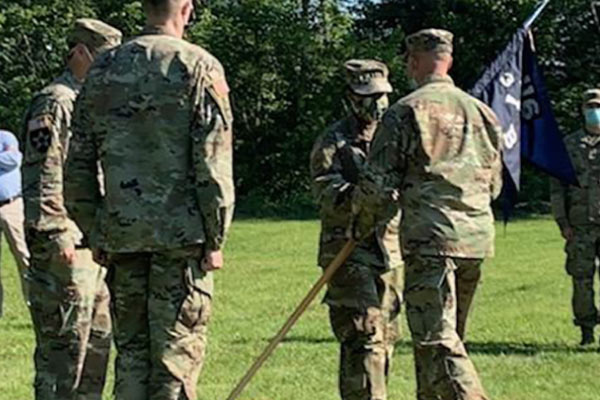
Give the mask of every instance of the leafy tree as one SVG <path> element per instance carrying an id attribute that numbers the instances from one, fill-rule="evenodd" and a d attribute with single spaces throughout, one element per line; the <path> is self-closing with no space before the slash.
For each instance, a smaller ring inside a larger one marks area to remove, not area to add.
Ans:
<path id="1" fill-rule="evenodd" d="M 348 58 L 376 58 L 389 64 L 396 99 L 408 93 L 402 56 L 405 35 L 426 27 L 441 27 L 455 32 L 455 64 L 452 73 L 458 85 L 468 90 L 536 5 L 538 0 L 211 0 L 199 15 L 199 20 L 188 32 L 189 39 L 207 48 L 224 63 L 231 89 L 235 118 L 235 167 L 238 195 L 256 205 L 272 204 L 293 206 L 309 202 L 308 158 L 313 141 L 325 128 L 346 112 L 343 105 L 344 86 L 342 64 Z M 119 28 L 127 37 L 139 33 L 143 25 L 141 1 L 103 0 L 1 0 L 0 5 L 0 120 L 3 127 L 20 132 L 21 117 L 33 94 L 63 70 L 67 50 L 65 36 L 77 17 L 97 17 Z M 565 134 L 580 126 L 580 98 L 583 90 L 597 85 L 600 72 L 600 51 L 599 30 L 592 20 L 589 0 L 554 0 L 534 27 L 537 49 L 545 70 L 556 114 Z M 524 172 L 522 198 L 533 203 L 548 200 L 547 178 L 527 168 Z"/>

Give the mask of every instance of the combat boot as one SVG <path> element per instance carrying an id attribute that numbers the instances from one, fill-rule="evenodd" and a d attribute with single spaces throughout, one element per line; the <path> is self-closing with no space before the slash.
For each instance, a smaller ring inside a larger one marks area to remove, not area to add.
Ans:
<path id="1" fill-rule="evenodd" d="M 581 331 L 582 337 L 580 344 L 581 346 L 585 346 L 594 343 L 594 329 L 590 327 L 581 327 Z"/>

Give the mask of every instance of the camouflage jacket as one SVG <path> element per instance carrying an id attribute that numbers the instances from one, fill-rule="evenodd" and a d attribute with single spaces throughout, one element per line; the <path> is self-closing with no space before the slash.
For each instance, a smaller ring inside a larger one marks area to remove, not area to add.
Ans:
<path id="1" fill-rule="evenodd" d="M 576 173 L 580 187 L 564 184 L 555 179 L 551 179 L 551 198 L 553 214 L 560 228 L 564 228 L 589 224 L 600 224 L 600 135 L 587 134 L 585 130 L 580 130 L 568 136 L 565 140 L 565 144 Z"/>
<path id="2" fill-rule="evenodd" d="M 362 132 L 356 119 L 350 116 L 332 125 L 317 139 L 311 154 L 311 170 L 313 193 L 320 209 L 321 227 L 319 258 L 319 266 L 327 267 L 348 240 L 348 229 L 351 223 L 352 213 L 352 194 L 366 159 L 372 139 L 372 133 Z M 359 244 L 350 258 L 353 261 L 387 269 L 397 267 L 402 264 L 398 228 L 400 217 L 397 208 L 392 220 L 378 227 L 376 233 L 372 234 Z"/>
<path id="3" fill-rule="evenodd" d="M 494 254 L 494 219 L 490 204 L 492 199 L 498 196 L 501 189 L 501 153 L 502 133 L 496 116 L 487 106 L 455 87 L 451 79 L 433 75 L 417 90 L 393 105 L 384 117 L 376 134 L 367 166 L 362 176 L 355 200 L 363 218 L 374 220 L 383 204 L 395 200 L 399 201 L 403 214 L 400 232 L 405 254 L 415 254 L 464 258 L 481 258 Z"/>
<path id="4" fill-rule="evenodd" d="M 117 48 L 101 54 L 91 68 L 75 108 L 73 151 L 68 161 L 66 186 L 67 206 L 82 229 L 90 238 L 91 245 L 109 252 L 135 252 L 177 248 L 203 243 L 208 250 L 221 249 L 233 215 L 234 191 L 232 172 L 232 114 L 224 71 L 219 61 L 202 48 L 163 33 L 159 28 L 148 28 L 142 34 Z M 104 196 L 96 180 L 98 160 L 104 174 Z"/>
<path id="5" fill-rule="evenodd" d="M 25 206 L 26 227 L 48 235 L 59 244 L 61 248 L 71 247 L 81 238 L 81 234 L 74 223 L 68 217 L 63 198 L 63 169 L 69 148 L 71 136 L 71 125 L 73 106 L 80 88 L 80 84 L 68 69 L 48 86 L 35 95 L 26 114 L 21 141 L 24 160 L 22 169 L 23 191 Z"/>

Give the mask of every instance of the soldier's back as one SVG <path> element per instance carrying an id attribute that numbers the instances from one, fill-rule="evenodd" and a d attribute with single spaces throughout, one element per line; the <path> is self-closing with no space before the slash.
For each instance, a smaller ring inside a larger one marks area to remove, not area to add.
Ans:
<path id="1" fill-rule="evenodd" d="M 493 216 L 490 204 L 492 196 L 492 181 L 500 155 L 500 134 L 496 117 L 489 108 L 455 86 L 450 78 L 439 78 L 430 82 L 400 101 L 393 109 L 398 114 L 411 114 L 414 137 L 409 138 L 407 168 L 403 189 L 404 225 L 410 227 L 403 239 L 408 252 L 417 252 L 422 254 L 474 258 L 483 258 L 493 252 Z"/>
<path id="2" fill-rule="evenodd" d="M 149 251 L 187 246 L 205 241 L 203 224 L 197 199 L 192 165 L 191 134 L 194 124 L 202 124 L 202 106 L 210 101 L 205 95 L 207 88 L 223 77 L 223 69 L 217 59 L 201 48 L 174 37 L 160 34 L 147 34 L 133 39 L 114 51 L 106 54 L 93 66 L 84 89 L 85 109 L 93 114 L 93 128 L 104 173 L 106 195 L 100 221 L 100 235 L 103 239 L 102 247 L 107 251 L 120 252 Z"/>

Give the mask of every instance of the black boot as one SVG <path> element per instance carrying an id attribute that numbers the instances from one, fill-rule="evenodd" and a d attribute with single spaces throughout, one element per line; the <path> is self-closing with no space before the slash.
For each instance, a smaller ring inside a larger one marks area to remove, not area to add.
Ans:
<path id="1" fill-rule="evenodd" d="M 580 345 L 585 346 L 594 343 L 594 329 L 590 327 L 581 327 L 581 331 L 582 337 Z"/>

